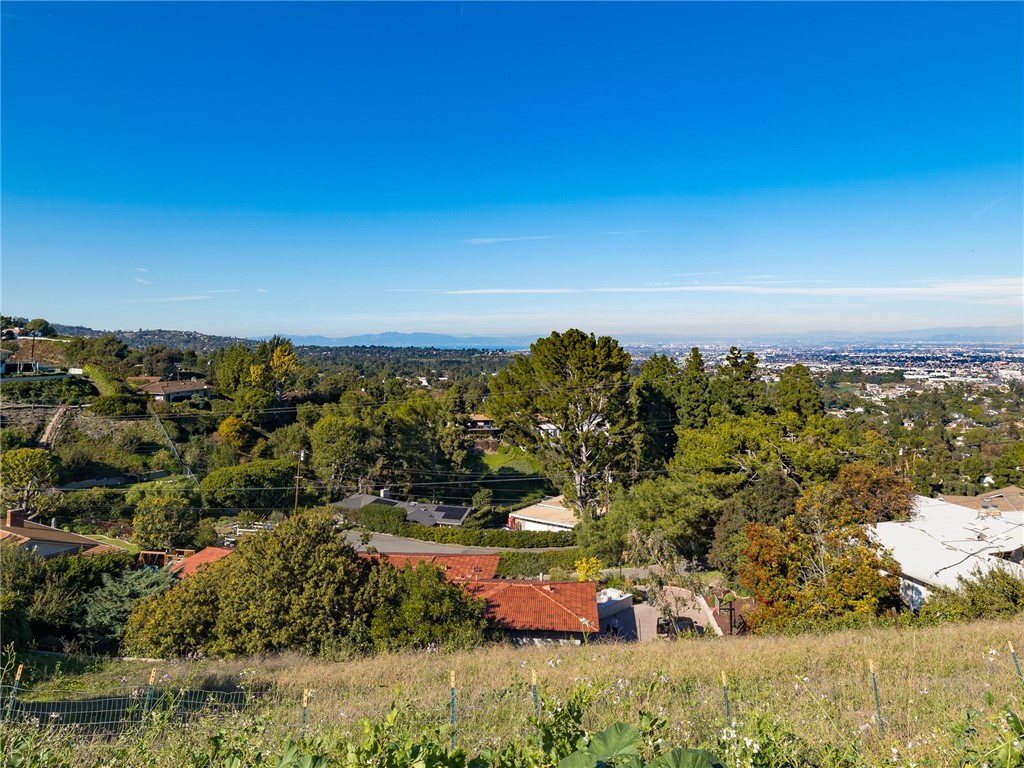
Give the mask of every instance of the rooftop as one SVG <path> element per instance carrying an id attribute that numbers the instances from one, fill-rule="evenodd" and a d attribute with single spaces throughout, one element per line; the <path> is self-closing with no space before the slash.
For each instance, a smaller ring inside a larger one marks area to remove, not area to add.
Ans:
<path id="1" fill-rule="evenodd" d="M 486 601 L 488 618 L 498 626 L 510 630 L 522 630 L 568 632 L 596 632 L 599 628 L 596 585 L 592 582 L 550 582 L 503 580 L 479 580 L 465 584 L 470 594 Z"/>

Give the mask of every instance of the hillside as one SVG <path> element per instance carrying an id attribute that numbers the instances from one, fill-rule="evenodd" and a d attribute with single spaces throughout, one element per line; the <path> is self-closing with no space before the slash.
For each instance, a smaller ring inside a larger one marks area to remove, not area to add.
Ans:
<path id="1" fill-rule="evenodd" d="M 1014 621 L 976 623 L 907 630 L 875 629 L 814 636 L 665 641 L 646 644 L 595 643 L 580 647 L 513 648 L 501 645 L 458 654 L 412 653 L 332 662 L 291 655 L 220 662 L 155 663 L 164 686 L 185 685 L 212 690 L 262 690 L 255 700 L 265 713 L 260 732 L 274 745 L 303 729 L 326 744 L 358 732 L 357 721 L 364 717 L 380 723 L 395 701 L 410 705 L 411 730 L 446 728 L 450 719 L 449 672 L 455 672 L 458 745 L 472 751 L 510 741 L 532 742 L 530 679 L 536 669 L 541 696 L 553 705 L 578 688 L 589 702 L 582 723 L 591 732 L 619 720 L 639 725 L 643 712 L 664 720 L 661 732 L 671 744 L 706 747 L 725 757 L 726 765 L 957 765 L 966 754 L 963 710 L 973 708 L 979 747 L 994 744 L 1000 735 L 987 724 L 999 722 L 1001 707 L 1021 711 L 1024 691 L 1008 651 L 1008 641 L 1024 638 L 1024 616 Z M 66 677 L 76 665 L 65 660 L 50 682 L 36 682 L 34 698 L 54 698 L 69 688 L 95 696 L 142 689 L 153 665 L 148 662 L 97 663 L 79 676 Z M 766 762 L 748 762 L 729 752 L 757 742 Z M 727 673 L 730 731 L 727 726 L 721 673 Z M 878 703 L 876 710 L 869 664 L 877 671 Z M 304 689 L 310 693 L 305 718 L 300 707 Z M 170 752 L 180 758 L 186 740 Z"/>

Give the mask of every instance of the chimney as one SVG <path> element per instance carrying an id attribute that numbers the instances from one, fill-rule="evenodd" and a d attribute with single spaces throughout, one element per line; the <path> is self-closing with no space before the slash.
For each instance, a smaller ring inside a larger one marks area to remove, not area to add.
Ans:
<path id="1" fill-rule="evenodd" d="M 51 523 L 51 528 L 53 529 L 57 529 L 57 518 L 53 516 Z"/>
<path id="2" fill-rule="evenodd" d="M 23 507 L 18 509 L 8 509 L 6 524 L 10 527 L 23 527 L 26 519 L 26 511 Z"/>
<path id="3" fill-rule="evenodd" d="M 384 488 L 380 490 L 380 498 L 385 499 L 390 499 L 391 497 L 389 489 Z"/>

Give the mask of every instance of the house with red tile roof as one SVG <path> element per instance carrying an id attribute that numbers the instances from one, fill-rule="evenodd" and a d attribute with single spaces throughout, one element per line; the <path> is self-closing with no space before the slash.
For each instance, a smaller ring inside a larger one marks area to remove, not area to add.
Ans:
<path id="1" fill-rule="evenodd" d="M 209 563 L 215 562 L 229 555 L 233 550 L 229 548 L 215 547 L 207 547 L 171 565 L 169 570 L 179 578 L 183 579 L 194 574 L 199 568 Z"/>
<path id="2" fill-rule="evenodd" d="M 592 582 L 565 582 L 488 579 L 465 582 L 464 586 L 472 596 L 486 600 L 486 616 L 494 627 L 505 630 L 515 644 L 543 644 L 553 642 L 581 642 L 588 636 L 599 632 L 599 625 L 596 584 Z"/>
<path id="3" fill-rule="evenodd" d="M 448 581 L 458 583 L 482 579 L 493 579 L 496 574 L 500 558 L 499 554 L 448 555 L 440 554 L 366 554 L 360 553 L 361 557 L 376 560 L 382 559 L 389 564 L 397 568 L 402 568 L 407 565 L 414 567 L 421 563 L 425 562 L 441 569 Z"/>

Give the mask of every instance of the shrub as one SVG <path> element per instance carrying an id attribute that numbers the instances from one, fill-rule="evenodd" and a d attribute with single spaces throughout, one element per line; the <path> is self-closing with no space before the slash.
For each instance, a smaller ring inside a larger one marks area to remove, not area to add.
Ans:
<path id="1" fill-rule="evenodd" d="M 146 413 L 145 399 L 137 396 L 125 394 L 113 394 L 98 397 L 93 402 L 90 409 L 93 414 L 106 417 L 122 417 L 139 416 Z"/>
<path id="2" fill-rule="evenodd" d="M 550 573 L 556 569 L 568 572 L 574 570 L 576 561 L 584 555 L 578 547 L 569 549 L 528 552 L 517 551 L 505 552 L 501 554 L 496 575 L 501 578 L 534 578 L 543 573 Z"/>

